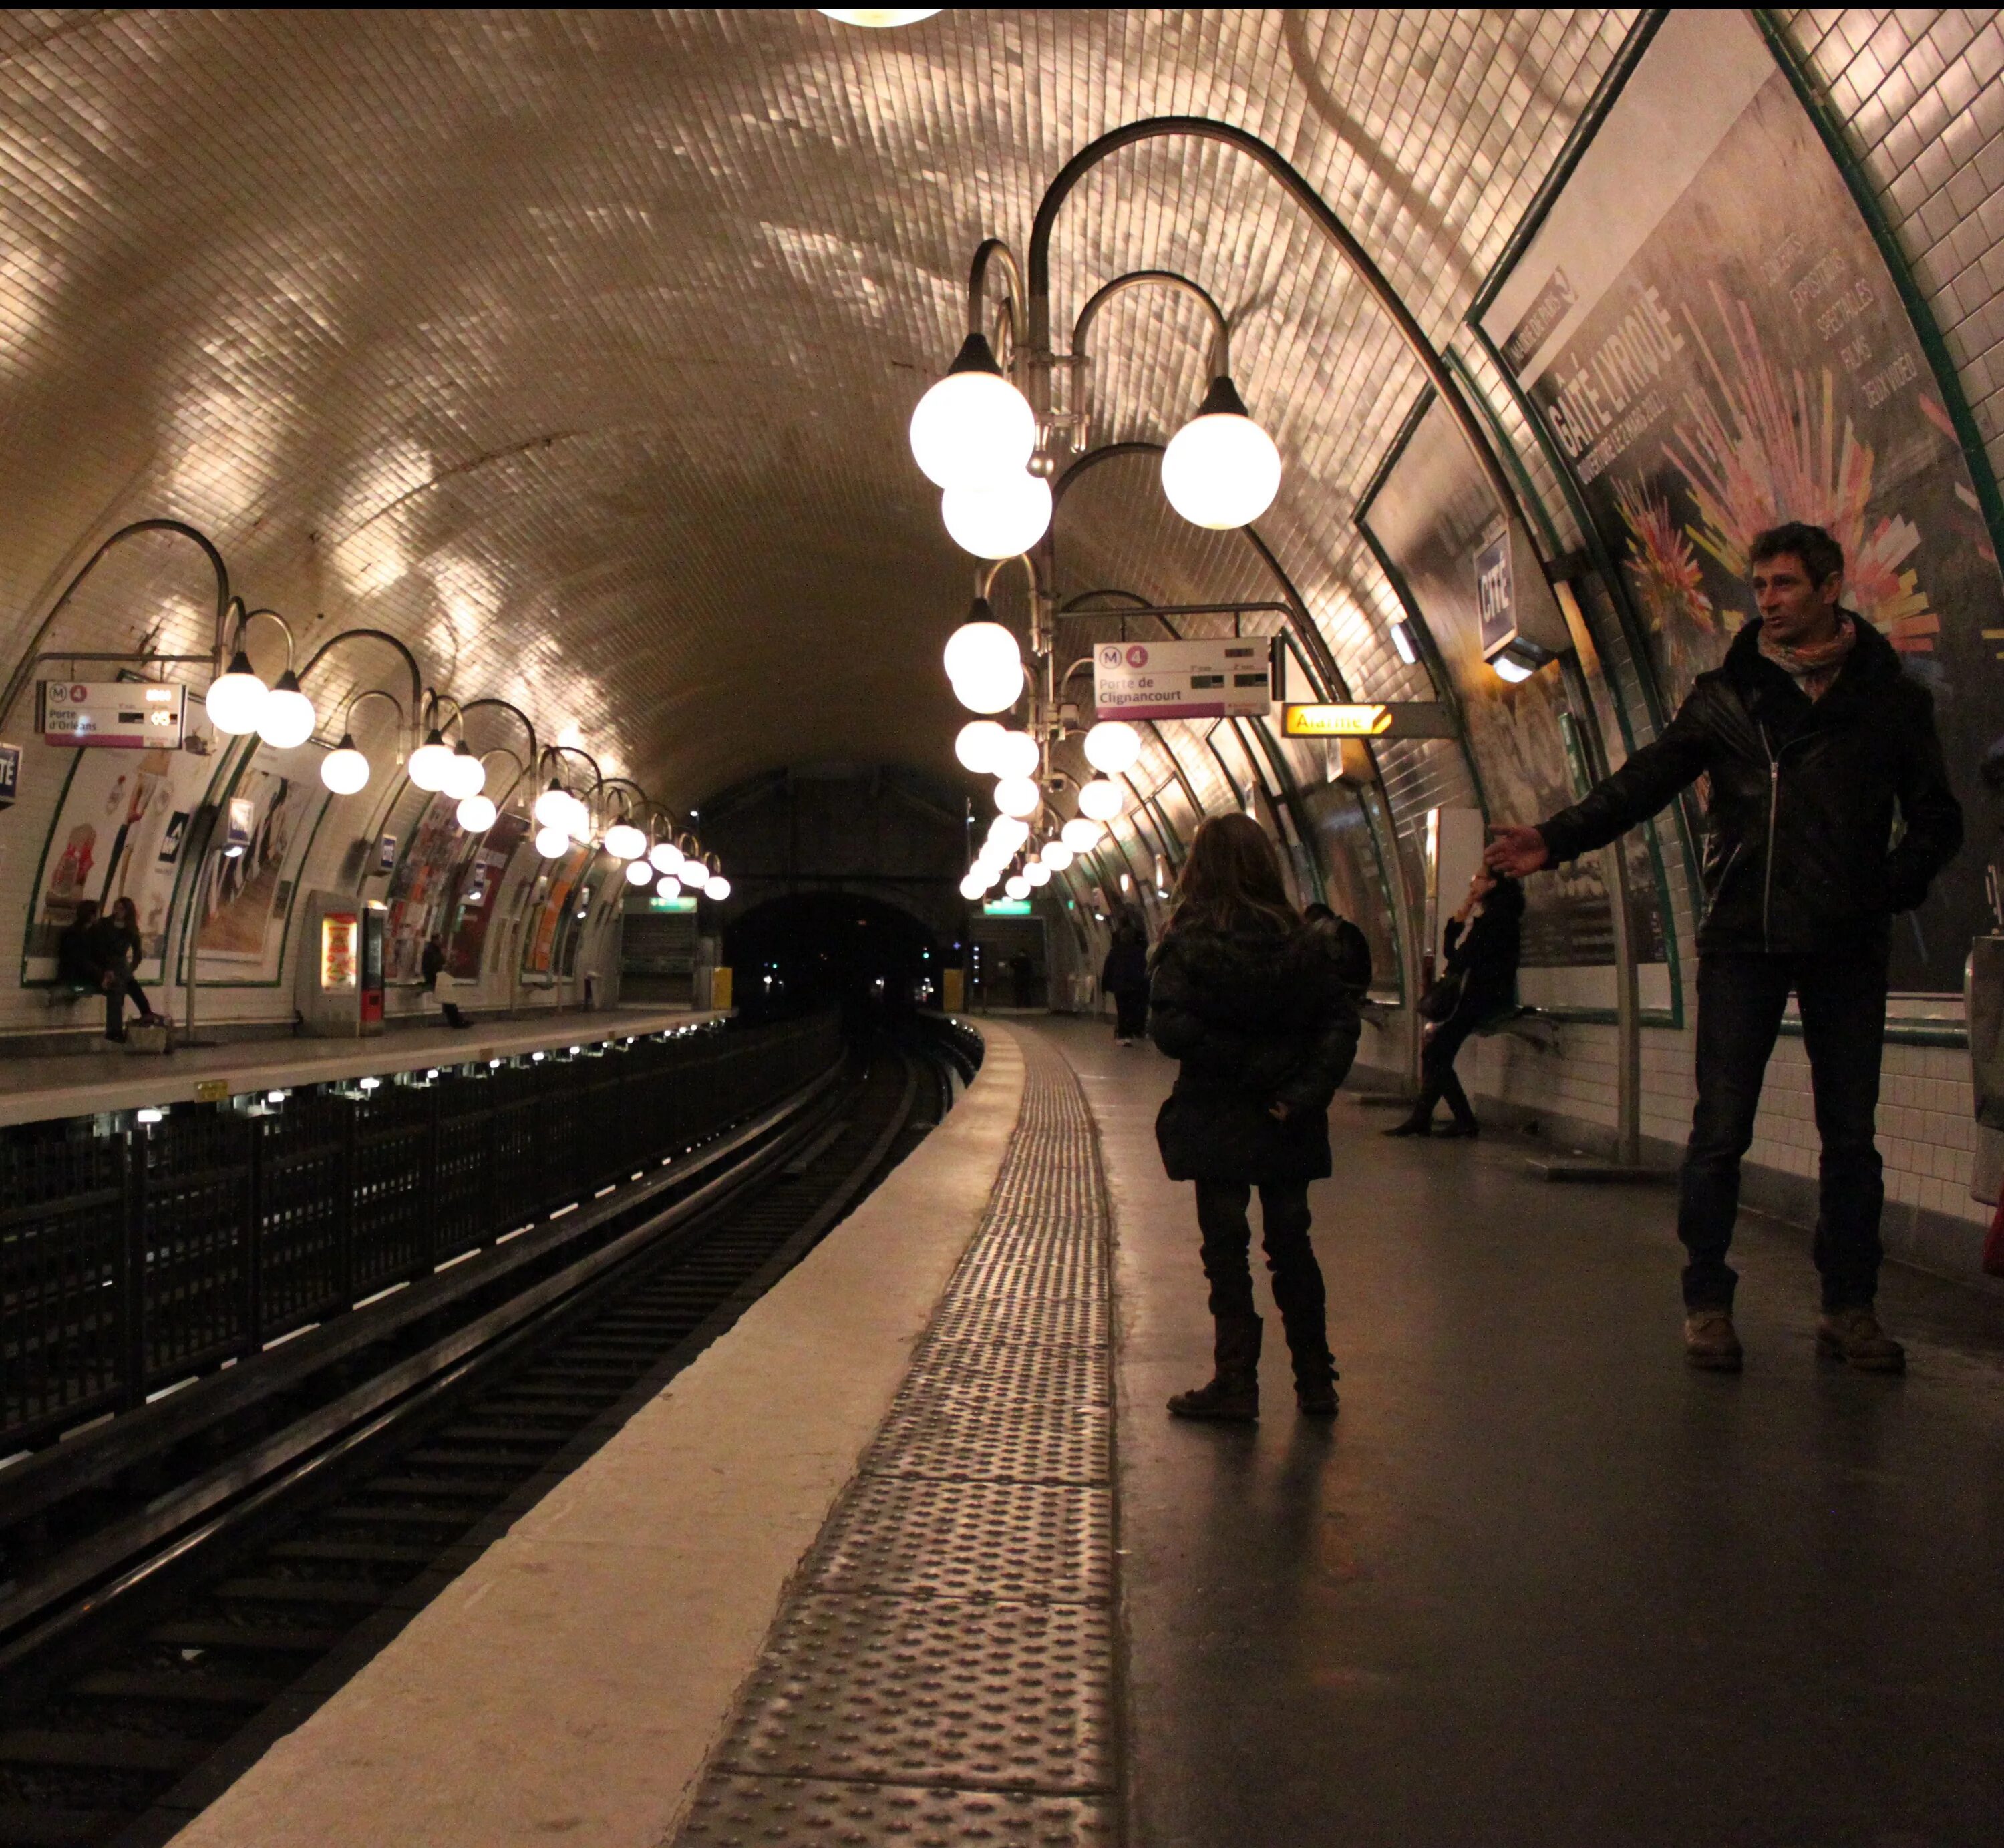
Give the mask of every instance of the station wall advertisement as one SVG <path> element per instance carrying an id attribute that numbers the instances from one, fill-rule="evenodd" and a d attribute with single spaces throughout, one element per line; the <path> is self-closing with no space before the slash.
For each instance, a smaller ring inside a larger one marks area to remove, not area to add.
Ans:
<path id="1" fill-rule="evenodd" d="M 425 943 L 433 933 L 443 933 L 450 905 L 455 897 L 458 874 L 473 854 L 478 838 L 468 835 L 457 823 L 457 799 L 435 793 L 429 799 L 399 852 L 385 895 L 387 908 L 384 937 L 384 978 L 386 984 L 414 984 L 422 980 L 422 958 Z"/>
<path id="2" fill-rule="evenodd" d="M 1428 407 L 1358 517 L 1402 585 L 1452 682 L 1491 823 L 1533 823 L 1568 807 L 1576 797 L 1560 720 L 1566 704 L 1559 666 L 1550 663 L 1516 684 L 1506 682 L 1484 662 L 1477 562 L 1498 516 L 1494 495 L 1455 425 L 1436 401 Z M 1590 856 L 1526 883 L 1522 963 L 1527 969 L 1611 969 L 1614 961 L 1613 914 L 1598 856 Z M 1662 896 L 1647 831 L 1639 830 L 1625 842 L 1631 897 L 1631 925 L 1647 1003 L 1667 1000 L 1669 985 Z M 1606 1004 L 1613 997 L 1612 981 L 1524 985 L 1526 997 L 1541 1005 Z M 1447 909 L 1459 905 L 1464 894 L 1441 894 Z"/>
<path id="3" fill-rule="evenodd" d="M 1673 12 L 1656 33 L 1547 215 L 1480 320 L 1479 329 L 1563 456 L 1636 614 L 1662 695 L 1674 705 L 1754 615 L 1746 550 L 1757 530 L 1789 519 L 1824 525 L 1845 548 L 1847 605 L 1884 633 L 1933 695 L 1950 774 L 1968 815 L 1971 845 L 1942 878 L 1925 907 L 1897 921 L 1893 976 L 1896 992 L 1959 993 L 1970 939 L 1990 926 L 1983 882 L 1993 813 L 1978 774 L 1986 753 L 2004 744 L 2004 584 L 1954 425 L 1892 273 L 1814 124 L 1754 27 L 1738 11 Z"/>
<path id="4" fill-rule="evenodd" d="M 447 973 L 455 981 L 475 982 L 481 974 L 486 943 L 508 866 L 528 835 L 528 823 L 518 815 L 502 815 L 479 842 L 457 884 L 446 943 Z"/>
<path id="5" fill-rule="evenodd" d="M 307 852 L 329 799 L 318 773 L 322 752 L 312 744 L 279 751 L 260 743 L 239 760 L 237 772 L 221 799 L 248 803 L 249 844 L 242 856 L 208 855 L 200 869 L 194 905 L 194 926 L 199 952 L 198 973 L 202 985 L 266 985 L 279 982 L 291 905 Z"/>

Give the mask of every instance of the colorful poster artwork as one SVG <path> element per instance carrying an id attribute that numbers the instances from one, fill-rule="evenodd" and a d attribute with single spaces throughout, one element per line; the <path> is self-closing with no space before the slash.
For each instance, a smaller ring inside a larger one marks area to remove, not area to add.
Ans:
<path id="1" fill-rule="evenodd" d="M 310 746 L 279 751 L 259 744 L 241 768 L 226 796 L 250 803 L 250 843 L 243 854 L 233 858 L 212 852 L 205 857 L 195 896 L 195 929 L 199 954 L 198 976 L 203 984 L 275 983 L 279 978 L 291 904 L 307 850 L 328 797 L 318 775 L 320 751 Z"/>
<path id="2" fill-rule="evenodd" d="M 1326 782 L 1303 789 L 1299 801 L 1323 873 L 1330 906 L 1362 930 L 1371 950 L 1373 993 L 1396 997 L 1400 987 L 1400 968 L 1391 910 L 1368 819 L 1356 791 L 1342 784 Z"/>
<path id="3" fill-rule="evenodd" d="M 455 981 L 473 982 L 480 977 L 489 930 L 508 866 L 527 835 L 528 824 L 519 816 L 502 816 L 478 844 L 458 887 L 446 945 L 447 974 Z"/>
<path id="4" fill-rule="evenodd" d="M 532 912 L 525 940 L 522 969 L 524 975 L 551 977 L 560 927 L 568 915 L 570 899 L 593 854 L 589 846 L 574 845 L 563 855 L 546 864 L 546 885 Z"/>
<path id="5" fill-rule="evenodd" d="M 1517 684 L 1505 681 L 1482 658 L 1475 560 L 1496 520 L 1496 505 L 1484 477 L 1451 420 L 1435 402 L 1424 414 L 1360 519 L 1402 582 L 1453 684 L 1489 821 L 1533 823 L 1569 806 L 1577 796 L 1560 719 L 1567 705 L 1560 665 L 1553 662 Z M 1614 962 L 1613 915 L 1599 856 L 1586 857 L 1526 884 L 1522 964 L 1528 968 L 1599 968 Z M 1638 831 L 1627 842 L 1632 928 L 1640 964 L 1663 964 L 1662 906 L 1646 833 Z M 1446 910 L 1461 902 L 1458 893 L 1442 895 Z"/>
<path id="6" fill-rule="evenodd" d="M 443 794 L 433 794 L 406 837 L 387 888 L 384 943 L 384 978 L 387 985 L 419 983 L 422 979 L 422 956 L 426 940 L 445 929 L 461 870 L 471 857 L 478 840 L 458 827 L 456 800 Z"/>
<path id="7" fill-rule="evenodd" d="M 1830 530 L 1847 554 L 1845 604 L 1884 633 L 1933 695 L 1950 771 L 1977 842 L 1941 877 L 1925 907 L 1897 921 L 1893 976 L 1896 992 L 1958 993 L 1971 936 L 1988 926 L 1983 862 L 1995 813 L 1977 774 L 1986 753 L 2004 747 L 2004 589 L 1966 462 L 1895 284 L 1847 187 L 1789 85 L 1738 14 L 1673 15 L 1601 131 L 1570 187 L 1485 320 L 1571 465 L 1597 530 L 1621 573 L 1666 702 L 1678 702 L 1754 614 L 1746 552 L 1757 532 L 1788 520 L 1808 520 Z M 1650 163 L 1684 174 L 1623 261 L 1596 263 L 1589 203 L 1606 184 L 1610 173 Z M 1733 110 L 1695 150 L 1679 145 L 1694 125 L 1667 104 L 1701 58 L 1721 84 L 1744 72 Z M 1554 296 L 1555 280 L 1572 304 L 1540 334 Z"/>
<path id="8" fill-rule="evenodd" d="M 218 767 L 215 758 L 186 751 L 77 750 L 47 843 L 24 949 L 23 979 L 26 985 L 46 984 L 54 980 L 58 940 L 85 899 L 107 906 L 121 896 L 132 898 L 138 918 L 143 953 L 135 973 L 144 984 L 161 979 L 163 953 L 187 830 Z"/>

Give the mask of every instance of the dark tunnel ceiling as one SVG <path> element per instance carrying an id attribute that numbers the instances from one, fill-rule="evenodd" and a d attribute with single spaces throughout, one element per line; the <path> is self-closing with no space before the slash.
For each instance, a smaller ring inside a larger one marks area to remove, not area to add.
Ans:
<path id="1" fill-rule="evenodd" d="M 1634 16 L 1594 12 L 947 12 L 905 32 L 866 33 L 804 12 L 332 13 L 292 11 L 0 18 L 0 469 L 12 541 L 0 562 L 15 655 L 64 565 L 118 520 L 170 513 L 211 531 L 254 600 L 401 634 L 455 691 L 504 694 L 682 803 L 777 762 L 844 755 L 947 770 L 955 709 L 936 659 L 972 578 L 906 447 L 909 408 L 955 348 L 966 258 L 984 233 L 1021 241 L 1042 187 L 1072 151 L 1109 126 L 1163 112 L 1214 114 L 1270 140 L 1337 207 L 1440 340 L 1503 245 Z M 1287 458 L 1288 477 L 1263 528 L 1359 688 L 1400 684 L 1375 612 L 1382 590 L 1348 524 L 1351 502 L 1418 390 L 1410 362 L 1310 226 L 1240 156 L 1159 143 L 1117 156 L 1068 207 L 1055 244 L 1058 322 L 1119 270 L 1175 266 L 1202 278 L 1235 318 L 1235 373 Z M 1115 582 L 1168 594 L 1220 595 L 1246 571 L 1239 544 L 1179 526 L 1143 468 L 1078 495 L 1057 527 L 1061 588 Z M 1110 310 L 1095 337 L 1097 439 L 1165 440 L 1200 396 L 1203 341 L 1184 304 L 1143 295 Z M 134 640 L 138 613 L 198 641 L 201 588 L 186 555 L 154 543 L 97 580 L 62 637 L 79 647 Z"/>

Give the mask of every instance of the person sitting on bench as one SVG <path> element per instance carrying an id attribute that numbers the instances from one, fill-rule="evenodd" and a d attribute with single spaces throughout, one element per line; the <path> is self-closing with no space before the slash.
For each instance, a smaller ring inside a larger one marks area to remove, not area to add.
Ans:
<path id="1" fill-rule="evenodd" d="M 109 912 L 93 924 L 87 940 L 107 999 L 106 1038 L 114 1041 L 124 1041 L 124 1003 L 129 996 L 141 1010 L 139 1024 L 148 1027 L 164 1024 L 133 975 L 143 952 L 135 904 L 129 896 L 114 899 Z"/>
<path id="2" fill-rule="evenodd" d="M 91 934 L 100 908 L 96 901 L 79 901 L 73 919 L 58 937 L 57 984 L 77 995 L 100 991 L 103 971 L 91 947 Z"/>

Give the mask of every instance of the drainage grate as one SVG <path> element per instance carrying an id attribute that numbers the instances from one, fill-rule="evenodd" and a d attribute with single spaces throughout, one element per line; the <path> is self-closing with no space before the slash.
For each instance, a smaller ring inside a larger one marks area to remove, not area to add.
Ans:
<path id="1" fill-rule="evenodd" d="M 1109 1848 L 1117 1838 L 1108 1210 L 1091 1128 L 1074 1076 L 1053 1048 L 1026 1033 L 1025 1101 L 983 1223 L 955 1275 L 888 1416 L 804 1566 L 678 1838 L 688 1848 L 742 1842 L 1021 1843 L 1037 1848 Z"/>

